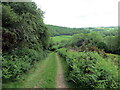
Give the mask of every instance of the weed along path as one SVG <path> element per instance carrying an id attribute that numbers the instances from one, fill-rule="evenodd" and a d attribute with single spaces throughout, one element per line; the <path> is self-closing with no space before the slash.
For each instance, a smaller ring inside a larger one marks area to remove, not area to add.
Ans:
<path id="1" fill-rule="evenodd" d="M 28 77 L 26 78 L 28 78 L 25 82 L 24 88 L 25 87 L 31 87 L 32 85 L 32 88 L 55 88 L 56 87 L 55 78 L 57 70 L 56 57 L 55 56 L 56 54 L 55 53 L 51 53 L 45 61 L 44 59 L 42 64 L 40 61 L 36 67 L 36 68 L 35 72 L 31 73 L 33 74 Z"/>
<path id="2" fill-rule="evenodd" d="M 64 88 L 66 87 L 64 79 L 64 76 L 61 63 L 59 57 L 56 53 L 52 53 L 44 60 L 38 61 L 31 70 L 22 76 L 22 78 L 16 82 L 12 82 L 4 84 L 3 83 L 3 88 Z"/>
<path id="3" fill-rule="evenodd" d="M 67 88 L 65 83 L 64 76 L 63 68 L 62 67 L 59 56 L 57 55 L 56 54 L 57 66 L 58 64 L 57 69 L 56 82 L 56 88 Z"/>

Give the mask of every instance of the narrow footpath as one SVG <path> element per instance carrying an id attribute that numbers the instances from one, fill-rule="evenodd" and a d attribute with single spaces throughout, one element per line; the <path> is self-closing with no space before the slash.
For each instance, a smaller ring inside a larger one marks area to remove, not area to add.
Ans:
<path id="1" fill-rule="evenodd" d="M 56 88 L 67 88 L 65 82 L 63 70 L 60 60 L 60 59 L 58 55 L 56 55 L 57 65 L 57 69 L 56 82 Z"/>

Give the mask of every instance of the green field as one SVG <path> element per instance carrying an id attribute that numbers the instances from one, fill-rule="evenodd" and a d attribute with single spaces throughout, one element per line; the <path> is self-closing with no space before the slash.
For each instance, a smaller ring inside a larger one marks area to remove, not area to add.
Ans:
<path id="1" fill-rule="evenodd" d="M 63 40 L 67 40 L 71 39 L 72 36 L 68 35 L 63 35 L 59 36 L 51 37 L 54 42 L 61 42 Z"/>

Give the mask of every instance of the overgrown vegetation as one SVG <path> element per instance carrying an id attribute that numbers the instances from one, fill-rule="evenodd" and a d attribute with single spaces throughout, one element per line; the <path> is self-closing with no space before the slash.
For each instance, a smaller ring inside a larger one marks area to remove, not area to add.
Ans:
<path id="1" fill-rule="evenodd" d="M 3 2 L 2 5 L 2 72 L 3 84 L 5 88 L 6 86 L 10 87 L 14 87 L 14 82 L 19 81 L 24 74 L 26 78 L 28 74 L 25 75 L 33 66 L 35 64 L 40 60 L 44 59 L 50 51 L 56 51 L 65 61 L 63 66 L 65 71 L 66 78 L 69 83 L 71 83 L 72 87 L 84 88 L 86 87 L 91 89 L 104 88 L 119 88 L 119 77 L 118 79 L 120 69 L 117 67 L 120 66 L 119 61 L 120 48 L 119 41 L 120 43 L 119 34 L 117 31 L 119 29 L 116 27 L 99 27 L 77 28 L 73 28 L 65 27 L 50 25 L 45 25 L 43 21 L 44 13 L 41 9 L 37 8 L 37 5 L 33 2 L 23 2 L 19 3 L 15 2 Z M 40 87 L 39 84 L 44 88 L 49 87 L 55 87 L 55 77 L 57 68 L 55 57 L 56 53 L 52 53 L 49 62 L 46 61 L 45 68 L 47 70 L 40 74 L 38 70 L 42 71 L 43 68 L 37 69 L 36 73 L 41 75 L 36 75 L 32 74 L 30 83 L 28 79 L 27 80 L 25 86 L 20 84 L 15 87 L 19 87 L 22 85 L 25 89 L 27 86 L 32 87 Z M 13 84 L 9 84 L 10 81 Z"/>
<path id="2" fill-rule="evenodd" d="M 107 59 L 100 55 L 96 52 L 72 52 L 65 48 L 63 48 L 58 50 L 59 55 L 63 57 L 66 61 L 69 67 L 68 66 L 67 77 L 66 75 L 68 82 L 71 82 L 74 87 L 84 88 L 86 88 L 84 87 L 93 89 L 98 88 L 118 88 L 119 84 L 118 71 L 118 66 L 114 64 L 111 60 L 112 59 Z"/>
<path id="3" fill-rule="evenodd" d="M 3 41 L 2 50 L 3 50 L 2 57 L 3 55 L 2 64 L 2 74 L 3 82 L 5 82 L 9 80 L 13 80 L 12 81 L 19 79 L 20 76 L 24 73 L 30 69 L 35 62 L 40 60 L 46 57 L 48 48 L 49 38 L 48 31 L 46 27 L 43 22 L 43 11 L 37 8 L 36 4 L 33 2 L 20 3 L 14 2 L 6 2 L 2 3 L 2 30 L 3 28 L 2 37 L 2 43 Z"/>
<path id="4" fill-rule="evenodd" d="M 56 83 L 55 79 L 57 70 L 56 58 L 56 54 L 54 53 L 50 53 L 46 59 L 42 60 L 41 60 L 36 63 L 35 64 L 26 74 L 22 75 L 21 79 L 15 82 L 8 82 L 3 84 L 3 88 L 12 88 L 10 89 L 15 88 L 55 88 Z"/>
<path id="5" fill-rule="evenodd" d="M 80 30 L 84 32 L 79 32 L 76 34 L 74 33 L 73 35 L 69 34 L 71 37 L 70 39 L 62 39 L 64 35 L 62 35 L 62 37 L 60 33 L 66 33 L 67 31 L 71 31 L 71 29 L 68 29 L 68 28 L 61 31 L 60 31 L 58 27 L 60 37 L 55 35 L 54 37 L 51 37 L 52 39 L 57 41 L 58 40 L 58 42 L 52 44 L 52 50 L 54 50 L 58 51 L 59 55 L 66 61 L 67 65 L 65 70 L 67 70 L 67 74 L 65 74 L 67 79 L 68 84 L 70 84 L 70 87 L 85 88 L 97 89 L 98 88 L 119 88 L 119 77 L 118 79 L 119 71 L 119 55 L 116 54 L 120 54 L 119 49 L 118 36 L 117 27 L 101 27 L 99 28 L 85 28 Z M 84 31 L 85 29 L 90 32 L 85 33 Z M 62 41 L 59 41 L 60 38 L 61 37 Z M 58 37 L 59 37 L 59 39 L 57 38 Z M 113 54 L 108 54 L 111 53 Z"/>

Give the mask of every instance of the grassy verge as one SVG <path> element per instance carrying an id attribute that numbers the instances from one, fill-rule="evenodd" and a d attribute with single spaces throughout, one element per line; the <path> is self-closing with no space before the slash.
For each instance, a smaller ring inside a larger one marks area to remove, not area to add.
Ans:
<path id="1" fill-rule="evenodd" d="M 47 59 L 43 60 L 40 61 L 36 63 L 34 67 L 27 73 L 23 75 L 19 81 L 13 82 L 9 82 L 5 84 L 3 84 L 3 88 L 55 88 L 56 84 L 55 82 L 55 78 L 57 70 L 56 58 L 55 55 L 56 55 L 55 53 L 51 53 L 48 57 Z"/>

